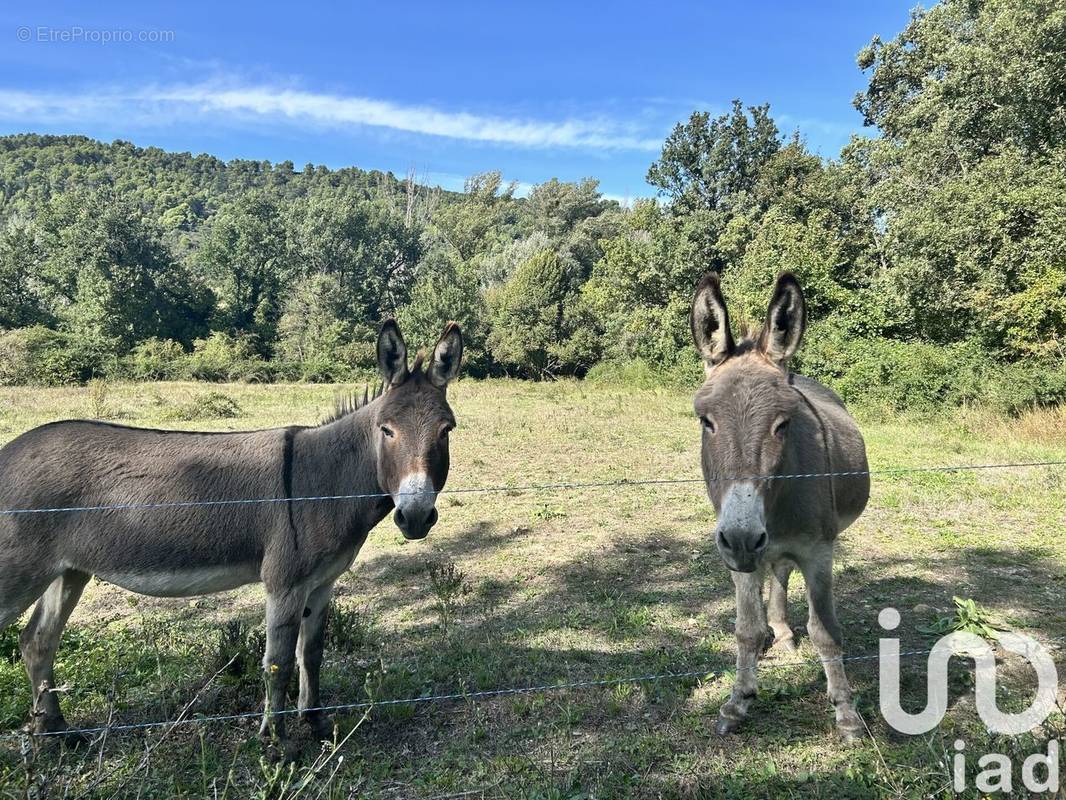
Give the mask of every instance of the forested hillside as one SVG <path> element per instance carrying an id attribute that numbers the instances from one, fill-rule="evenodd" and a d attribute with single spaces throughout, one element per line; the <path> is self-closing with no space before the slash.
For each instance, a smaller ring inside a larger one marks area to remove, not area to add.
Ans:
<path id="1" fill-rule="evenodd" d="M 721 269 L 736 323 L 757 325 L 774 275 L 786 267 L 801 274 L 813 321 L 800 368 L 829 381 L 848 396 L 899 406 L 986 401 L 1009 410 L 1066 400 L 1066 7 L 1054 0 L 947 1 L 915 15 L 905 31 L 888 43 L 876 39 L 858 55 L 869 87 L 855 99 L 872 135 L 854 138 L 836 160 L 811 155 L 799 135 L 783 134 L 768 107 L 741 104 L 719 118 L 699 111 L 675 127 L 646 176 L 660 198 L 625 208 L 600 196 L 596 180 L 543 183 L 522 199 L 492 171 L 469 178 L 464 193 L 448 193 L 380 172 L 217 159 L 73 137 L 25 135 L 0 138 L 0 383 L 56 383 L 103 377 L 345 381 L 372 367 L 373 330 L 383 317 L 396 315 L 411 343 L 429 344 L 446 319 L 458 319 L 467 337 L 470 372 L 539 378 L 623 370 L 630 376 L 699 376 L 686 321 L 691 289 L 705 269 Z"/>

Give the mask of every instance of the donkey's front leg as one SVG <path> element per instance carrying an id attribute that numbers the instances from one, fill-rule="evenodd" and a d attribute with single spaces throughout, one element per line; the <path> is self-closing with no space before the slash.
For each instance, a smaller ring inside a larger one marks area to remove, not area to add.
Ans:
<path id="1" fill-rule="evenodd" d="M 836 724 L 839 735 L 845 742 L 853 742 L 861 738 L 864 726 L 854 707 L 852 691 L 844 670 L 841 628 L 836 616 L 833 599 L 832 545 L 828 545 L 811 554 L 801 567 L 806 582 L 809 608 L 808 630 L 810 638 L 822 661 L 827 680 L 827 693 L 835 708 Z"/>
<path id="2" fill-rule="evenodd" d="M 266 606 L 266 647 L 263 662 L 267 694 L 260 734 L 263 738 L 275 737 L 282 743 L 285 739 L 285 728 L 283 715 L 277 714 L 285 708 L 287 693 L 294 667 L 296 646 L 307 595 L 306 591 L 291 589 L 268 592 Z"/>
<path id="3" fill-rule="evenodd" d="M 720 734 L 733 733 L 747 716 L 749 708 L 756 695 L 756 664 L 764 646 L 767 630 L 766 614 L 761 595 L 763 572 L 761 566 L 757 571 L 750 573 L 731 572 L 736 589 L 736 636 L 738 648 L 736 678 L 730 699 L 720 709 L 716 730 Z"/>
<path id="4" fill-rule="evenodd" d="M 300 667 L 298 704 L 301 718 L 307 722 L 318 739 L 330 739 L 333 733 L 333 721 L 324 711 L 315 710 L 320 704 L 320 677 L 323 655 L 328 607 L 333 585 L 329 583 L 312 591 L 307 598 L 297 646 L 297 658 Z"/>

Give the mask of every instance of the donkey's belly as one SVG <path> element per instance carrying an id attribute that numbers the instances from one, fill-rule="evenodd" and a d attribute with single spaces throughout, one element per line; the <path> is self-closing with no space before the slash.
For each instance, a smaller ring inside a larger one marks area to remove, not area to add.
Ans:
<path id="1" fill-rule="evenodd" d="M 161 597 L 182 597 L 206 594 L 233 589 L 260 580 L 258 567 L 254 565 L 240 566 L 210 566 L 164 571 L 123 572 L 119 571 L 98 571 L 94 574 L 100 579 L 137 593 Z"/>

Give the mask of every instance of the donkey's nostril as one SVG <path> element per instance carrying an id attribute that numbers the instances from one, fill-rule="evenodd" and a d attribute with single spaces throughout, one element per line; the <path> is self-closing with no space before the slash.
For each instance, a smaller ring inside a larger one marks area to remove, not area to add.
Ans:
<path id="1" fill-rule="evenodd" d="M 406 521 L 405 516 L 401 508 L 397 508 L 394 515 L 395 522 L 399 525 L 403 525 Z"/>
<path id="2" fill-rule="evenodd" d="M 427 527 L 432 527 L 438 520 L 439 515 L 436 507 L 432 508 L 428 517 L 426 521 Z"/>
<path id="3" fill-rule="evenodd" d="M 768 542 L 768 537 L 765 531 L 760 534 L 755 543 L 754 548 L 756 552 L 763 550 L 767 546 Z"/>
<path id="4" fill-rule="evenodd" d="M 717 541 L 720 546 L 727 550 L 733 550 L 728 540 L 723 533 L 724 532 L 719 531 L 717 535 Z"/>

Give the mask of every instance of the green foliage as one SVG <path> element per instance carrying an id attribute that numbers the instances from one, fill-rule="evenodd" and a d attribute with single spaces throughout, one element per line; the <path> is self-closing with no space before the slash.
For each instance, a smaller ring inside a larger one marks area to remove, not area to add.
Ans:
<path id="1" fill-rule="evenodd" d="M 955 615 L 942 617 L 930 626 L 920 629 L 925 633 L 938 634 L 942 635 L 953 632 L 965 632 L 974 634 L 990 641 L 994 641 L 1002 627 L 989 610 L 977 603 L 973 599 L 953 596 Z"/>
<path id="2" fill-rule="evenodd" d="M 42 283 L 41 296 L 60 326 L 92 349 L 118 354 L 145 337 L 167 335 L 186 342 L 203 329 L 208 307 L 207 295 L 163 245 L 157 227 L 131 204 L 105 192 L 76 192 L 59 196 L 42 209 L 35 222 L 42 255 L 38 275 Z"/>
<path id="3" fill-rule="evenodd" d="M 703 370 L 690 345 L 688 317 L 692 288 L 707 269 L 720 270 L 738 336 L 761 325 L 770 288 L 781 269 L 795 270 L 803 282 L 812 326 L 797 366 L 837 387 L 848 399 L 904 409 L 984 402 L 1009 413 L 1062 402 L 1066 383 L 1066 99 L 1066 10 L 1050 0 L 949 0 L 913 14 L 907 29 L 890 42 L 875 38 L 858 58 L 870 81 L 855 103 L 879 136 L 853 139 L 835 162 L 808 152 L 799 133 L 783 139 L 767 105 L 734 104 L 720 117 L 699 110 L 674 128 L 646 176 L 661 198 L 624 209 L 600 195 L 597 180 L 545 181 L 520 199 L 496 170 L 471 176 L 461 193 L 449 193 L 379 172 L 216 159 L 72 137 L 0 136 L 0 382 L 53 384 L 119 374 L 138 379 L 344 381 L 373 368 L 375 331 L 386 316 L 397 316 L 412 349 L 433 344 L 448 319 L 463 327 L 468 372 L 543 378 L 590 373 L 597 380 L 698 382 Z"/>
<path id="4" fill-rule="evenodd" d="M 263 344 L 273 341 L 280 310 L 282 287 L 292 277 L 279 210 L 272 200 L 260 194 L 251 194 L 224 210 L 212 224 L 209 235 L 198 252 L 199 267 L 212 282 L 217 299 L 215 324 L 225 331 L 250 334 Z"/>
<path id="5" fill-rule="evenodd" d="M 293 364 L 299 380 L 317 381 L 341 380 L 349 374 L 351 368 L 340 363 L 341 351 L 351 336 L 351 330 L 342 320 L 344 308 L 339 280 L 333 275 L 316 273 L 299 282 L 285 302 L 284 311 L 278 325 L 279 338 L 276 350 L 279 358 Z"/>
<path id="6" fill-rule="evenodd" d="M 233 336 L 217 330 L 205 339 L 197 339 L 194 343 L 194 349 L 188 359 L 187 374 L 191 379 L 216 382 L 225 381 L 252 381 L 265 380 L 268 376 L 266 364 L 257 355 L 249 336 L 245 335 Z"/>
<path id="7" fill-rule="evenodd" d="M 103 367 L 106 354 L 97 351 L 68 335 L 39 325 L 0 333 L 0 385 L 55 385 L 85 381 L 94 375 L 106 372 Z"/>
<path id="8" fill-rule="evenodd" d="M 149 338 L 134 346 L 124 360 L 123 371 L 129 377 L 135 380 L 157 381 L 179 379 L 187 370 L 187 357 L 184 348 L 172 339 Z"/>
<path id="9" fill-rule="evenodd" d="M 521 375 L 540 378 L 549 377 L 565 372 L 584 372 L 594 362 L 596 343 L 582 317 L 582 309 L 576 301 L 575 283 L 558 254 L 546 249 L 519 266 L 507 283 L 493 290 L 488 296 L 492 325 L 487 344 L 494 359 L 505 368 Z"/>
<path id="10" fill-rule="evenodd" d="M 165 420 L 186 421 L 192 421 L 208 419 L 230 419 L 239 417 L 243 415 L 243 409 L 237 401 L 222 392 L 212 391 L 181 404 L 173 406 L 164 412 L 162 416 Z"/>
<path id="11" fill-rule="evenodd" d="M 488 367 L 485 350 L 486 322 L 486 306 L 479 284 L 477 271 L 469 263 L 457 262 L 443 250 L 439 248 L 427 256 L 411 293 L 409 302 L 398 311 L 397 320 L 409 342 L 430 347 L 436 342 L 447 322 L 454 321 L 459 324 L 463 333 L 465 370 L 474 374 L 484 374 Z"/>
<path id="12" fill-rule="evenodd" d="M 1010 364 L 1001 363 L 973 342 L 946 345 L 881 338 L 859 338 L 847 335 L 845 331 L 827 323 L 813 328 L 793 365 L 794 369 L 830 385 L 847 401 L 878 405 L 891 409 L 931 410 L 952 405 L 983 404 L 1012 415 L 1033 407 L 1047 407 L 1066 403 L 1066 364 L 1048 361 L 1033 361 Z"/>

